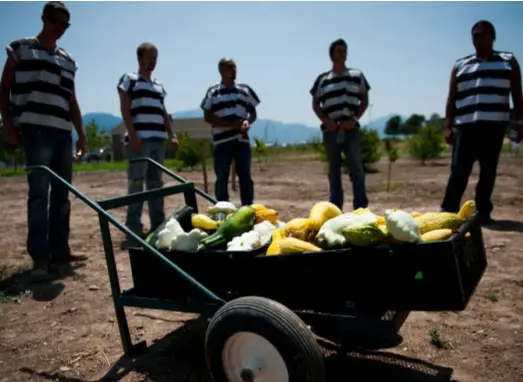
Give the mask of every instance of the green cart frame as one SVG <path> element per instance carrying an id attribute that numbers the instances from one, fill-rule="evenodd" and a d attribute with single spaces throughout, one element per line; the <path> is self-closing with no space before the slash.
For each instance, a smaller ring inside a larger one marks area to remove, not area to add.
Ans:
<path id="1" fill-rule="evenodd" d="M 189 181 L 149 158 L 136 158 L 132 162 L 145 161 L 181 184 L 103 200 L 93 201 L 46 166 L 30 166 L 26 171 L 44 171 L 68 187 L 69 191 L 98 213 L 103 245 L 115 311 L 124 353 L 131 357 L 147 349 L 145 341 L 133 345 L 124 307 L 128 307 L 197 313 L 209 318 L 205 342 L 205 355 L 210 374 L 216 382 L 252 382 L 256 381 L 293 382 L 323 382 L 325 378 L 323 356 L 313 333 L 337 342 L 397 338 L 399 330 L 411 311 L 459 311 L 465 309 L 484 273 L 487 263 L 482 234 L 476 213 L 451 239 L 440 242 L 409 245 L 387 245 L 375 248 L 343 249 L 283 256 L 253 255 L 223 251 L 214 253 L 169 253 L 155 248 L 113 217 L 108 211 L 153 198 L 184 194 L 185 204 L 172 215 L 185 227 L 190 228 L 190 215 L 198 212 L 197 195 L 214 205 L 217 201 Z M 110 229 L 110 224 L 139 243 L 139 247 L 129 249 L 134 285 L 122 291 L 119 281 Z"/>

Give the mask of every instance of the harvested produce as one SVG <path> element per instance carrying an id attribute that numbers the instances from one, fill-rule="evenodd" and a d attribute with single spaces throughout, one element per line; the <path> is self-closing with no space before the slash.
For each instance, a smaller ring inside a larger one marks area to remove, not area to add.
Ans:
<path id="1" fill-rule="evenodd" d="M 235 212 L 237 209 L 235 205 L 229 202 L 225 201 L 220 201 L 215 204 L 207 209 L 207 214 L 212 215 L 218 213 L 223 213 L 228 214 L 232 212 Z"/>
<path id="2" fill-rule="evenodd" d="M 197 228 L 192 229 L 189 233 L 185 232 L 179 223 L 176 219 L 170 219 L 165 226 L 158 234 L 158 238 L 155 246 L 159 249 L 163 249 L 185 251 L 195 251 L 198 247 L 200 241 L 208 236 L 207 233 Z"/>
<path id="3" fill-rule="evenodd" d="M 257 231 L 250 231 L 246 232 L 239 236 L 235 237 L 227 243 L 227 250 L 236 252 L 239 251 L 249 251 L 253 250 L 261 245 L 260 235 Z"/>
<path id="4" fill-rule="evenodd" d="M 313 231 L 318 231 L 325 222 L 342 214 L 342 212 L 337 206 L 332 203 L 324 201 L 322 201 L 315 204 L 310 211 L 309 216 L 309 229 Z"/>
<path id="5" fill-rule="evenodd" d="M 198 251 L 207 248 L 211 248 L 226 244 L 234 238 L 243 234 L 244 233 L 249 231 L 253 228 L 255 219 L 255 210 L 249 206 L 242 206 L 234 212 L 232 216 L 224 221 L 213 234 L 203 239 L 198 246 Z"/>
<path id="6" fill-rule="evenodd" d="M 387 236 L 383 230 L 376 223 L 372 222 L 373 223 L 355 223 L 348 226 L 343 229 L 343 234 L 346 240 L 347 244 L 359 247 L 363 247 L 377 244 L 377 243 L 386 241 Z"/>
<path id="7" fill-rule="evenodd" d="M 476 211 L 476 205 L 474 201 L 470 200 L 463 204 L 458 214 L 446 212 L 432 212 L 424 214 L 416 218 L 416 222 L 419 225 L 421 234 L 438 229 L 448 228 L 454 231 L 460 228 L 463 223 Z"/>
<path id="8" fill-rule="evenodd" d="M 286 223 L 285 227 L 283 228 L 282 233 L 284 237 L 291 237 L 299 239 L 304 241 L 308 241 L 311 236 L 311 232 L 315 232 L 310 229 L 310 220 L 306 218 L 295 218 Z"/>
<path id="9" fill-rule="evenodd" d="M 276 223 L 278 219 L 278 213 L 276 210 L 267 208 L 263 205 L 259 204 L 252 204 L 251 206 L 255 211 L 256 216 L 255 223 L 260 223 L 264 221 L 268 221 L 272 224 L 276 224 Z"/>
<path id="10" fill-rule="evenodd" d="M 377 223 L 377 217 L 371 212 L 366 212 L 359 214 L 351 213 L 345 213 L 329 220 L 324 223 L 316 236 L 315 240 L 318 245 L 323 248 L 332 248 L 341 247 L 347 245 L 347 239 L 343 233 L 345 228 L 354 224 L 363 223 L 361 224 L 370 223 Z"/>
<path id="11" fill-rule="evenodd" d="M 453 231 L 450 229 L 444 228 L 442 229 L 438 229 L 427 232 L 422 235 L 422 241 L 425 242 L 430 242 L 444 240 L 452 236 Z"/>
<path id="12" fill-rule="evenodd" d="M 322 251 L 322 249 L 308 242 L 292 237 L 285 237 L 279 242 L 281 253 L 285 255 L 287 254 L 291 254 L 307 252 L 318 252 Z"/>
<path id="13" fill-rule="evenodd" d="M 268 248 L 266 254 L 267 255 L 276 255 L 281 254 L 281 250 L 280 243 L 281 241 L 284 237 L 282 233 L 282 228 L 278 228 L 272 232 L 271 243 Z"/>
<path id="14" fill-rule="evenodd" d="M 421 237 L 419 225 L 413 217 L 408 213 L 404 211 L 396 209 L 387 209 L 384 214 L 386 222 L 386 226 L 391 236 L 396 240 L 400 242 L 413 243 L 421 241 Z"/>
<path id="15" fill-rule="evenodd" d="M 215 230 L 217 229 L 219 225 L 218 221 L 212 219 L 212 218 L 205 214 L 193 214 L 191 217 L 191 224 L 194 228 L 198 228 L 204 230 L 210 231 Z"/>

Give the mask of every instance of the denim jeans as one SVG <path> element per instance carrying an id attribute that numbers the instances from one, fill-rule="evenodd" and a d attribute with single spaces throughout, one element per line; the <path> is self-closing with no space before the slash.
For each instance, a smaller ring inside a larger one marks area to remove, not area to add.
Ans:
<path id="1" fill-rule="evenodd" d="M 215 186 L 215 196 L 218 201 L 229 201 L 228 184 L 232 159 L 234 158 L 236 165 L 236 173 L 239 179 L 239 186 L 241 202 L 242 205 L 249 205 L 253 203 L 254 197 L 254 184 L 251 175 L 251 166 L 252 150 L 250 144 L 246 142 L 241 142 L 237 140 L 233 140 L 227 142 L 221 143 L 214 147 L 214 169 L 216 177 Z"/>
<path id="2" fill-rule="evenodd" d="M 347 165 L 349 172 L 349 177 L 352 183 L 353 193 L 353 209 L 368 207 L 365 183 L 365 174 L 363 165 L 361 144 L 362 136 L 359 128 L 355 128 L 345 132 L 343 142 L 340 142 L 339 136 L 337 132 L 323 131 L 323 138 L 328 164 L 328 176 L 330 192 L 329 201 L 343 210 L 344 198 L 344 193 L 342 183 L 342 160 L 341 153 L 345 155 Z"/>
<path id="3" fill-rule="evenodd" d="M 163 187 L 162 172 L 154 166 L 150 166 L 147 162 L 130 163 L 127 170 L 128 182 L 128 194 L 143 192 L 144 182 L 147 190 L 157 189 Z M 148 138 L 142 140 L 142 153 L 136 154 L 127 144 L 126 151 L 128 159 L 140 157 L 148 157 L 163 165 L 165 158 L 165 140 L 160 138 Z M 129 205 L 127 209 L 126 224 L 130 230 L 139 235 L 143 232 L 143 227 L 141 219 L 143 208 L 143 202 Z M 148 200 L 148 207 L 151 226 L 152 231 L 165 221 L 164 204 L 163 198 L 156 198 Z"/>
<path id="4" fill-rule="evenodd" d="M 34 261 L 44 261 L 64 259 L 69 256 L 70 209 L 69 192 L 68 188 L 45 172 L 38 170 L 27 173 L 28 191 L 27 212 L 28 224 L 27 251 Z M 43 165 L 48 167 L 70 184 L 72 181 L 72 167 L 73 161 L 72 136 L 70 131 L 44 127 L 38 128 L 21 126 L 22 137 L 26 166 Z"/>
<path id="5" fill-rule="evenodd" d="M 489 218 L 493 209 L 491 198 L 495 185 L 498 163 L 505 135 L 506 126 L 488 125 L 480 125 L 454 130 L 454 141 L 452 151 L 451 170 L 441 208 L 449 212 L 459 212 L 462 197 L 467 187 L 469 178 L 475 161 L 478 160 L 480 169 L 479 174 L 479 179 L 477 183 L 475 200 L 478 212 L 485 218 Z"/>

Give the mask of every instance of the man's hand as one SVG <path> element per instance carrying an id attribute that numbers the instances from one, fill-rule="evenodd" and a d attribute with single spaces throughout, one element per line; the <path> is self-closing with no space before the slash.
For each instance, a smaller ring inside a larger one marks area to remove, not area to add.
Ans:
<path id="1" fill-rule="evenodd" d="M 4 132 L 7 143 L 15 148 L 16 148 L 20 147 L 21 143 L 20 136 L 18 132 L 14 126 L 10 123 L 4 122 Z"/>
<path id="2" fill-rule="evenodd" d="M 243 133 L 247 133 L 249 130 L 251 125 L 248 120 L 244 120 L 242 123 L 240 130 Z"/>
<path id="3" fill-rule="evenodd" d="M 244 121 L 240 119 L 236 120 L 232 123 L 232 128 L 240 130 L 242 129 L 243 123 Z"/>
<path id="4" fill-rule="evenodd" d="M 75 156 L 77 160 L 81 159 L 87 152 L 87 142 L 85 134 L 81 134 L 78 139 L 76 143 L 76 152 Z"/>
<path id="5" fill-rule="evenodd" d="M 173 150 L 173 154 L 175 155 L 178 149 L 179 145 L 179 141 L 174 137 L 173 136 L 170 140 L 170 144 Z"/>
<path id="6" fill-rule="evenodd" d="M 450 145 L 453 145 L 454 137 L 454 135 L 452 127 L 450 124 L 447 124 L 444 131 L 444 135 L 446 143 Z"/>
<path id="7" fill-rule="evenodd" d="M 129 140 L 129 145 L 132 151 L 137 154 L 141 154 L 142 152 L 142 146 L 141 139 L 135 134 L 137 133 L 131 133 L 133 134 L 128 134 Z"/>
<path id="8" fill-rule="evenodd" d="M 334 132 L 336 132 L 337 131 L 339 127 L 338 124 L 333 121 L 329 119 L 326 120 L 322 122 L 325 126 L 327 131 Z"/>
<path id="9" fill-rule="evenodd" d="M 345 121 L 340 123 L 339 125 L 341 130 L 346 131 L 348 131 L 356 127 L 356 120 L 352 119 L 351 120 Z"/>

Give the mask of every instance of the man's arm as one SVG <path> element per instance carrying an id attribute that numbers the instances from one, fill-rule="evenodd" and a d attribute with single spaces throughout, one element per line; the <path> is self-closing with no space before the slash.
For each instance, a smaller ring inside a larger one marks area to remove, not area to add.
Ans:
<path id="1" fill-rule="evenodd" d="M 258 96 L 254 90 L 250 87 L 247 85 L 245 85 L 247 90 L 248 95 L 247 93 L 248 106 L 247 111 L 249 115 L 248 120 L 249 124 L 252 125 L 257 119 L 257 115 L 256 108 L 260 103 L 261 102 Z"/>
<path id="2" fill-rule="evenodd" d="M 7 59 L 5 63 L 1 79 L 0 86 L 0 113 L 6 129 L 13 129 L 13 124 L 11 110 L 10 93 L 15 81 L 15 73 L 16 61 L 12 54 L 10 54 Z"/>
<path id="3" fill-rule="evenodd" d="M 215 116 L 211 111 L 211 92 L 212 91 L 208 90 L 203 100 L 202 101 L 200 106 L 204 112 L 204 119 L 207 123 L 217 127 L 222 127 L 231 128 L 233 127 L 233 123 L 229 121 L 226 121 L 220 118 Z"/>
<path id="4" fill-rule="evenodd" d="M 358 109 L 355 114 L 355 117 L 359 120 L 364 114 L 368 107 L 369 103 L 369 94 L 368 94 L 371 88 L 371 87 L 363 73 L 361 73 L 361 81 L 360 85 L 361 91 L 361 96 L 360 103 Z"/>
<path id="5" fill-rule="evenodd" d="M 131 112 L 131 98 L 129 92 L 131 85 L 131 80 L 127 74 L 124 74 L 120 79 L 117 88 L 120 100 L 120 109 L 125 128 L 130 136 L 135 136 L 136 134 L 134 129 L 132 117 Z"/>
<path id="6" fill-rule="evenodd" d="M 319 99 L 321 90 L 320 85 L 321 77 L 320 73 L 315 80 L 312 87 L 309 92 L 312 96 L 312 108 L 314 112 L 318 118 L 323 124 L 328 123 L 329 119 L 327 115 L 323 111 L 321 107 Z"/>
<path id="7" fill-rule="evenodd" d="M 523 121 L 523 98 L 522 83 L 521 70 L 518 62 L 516 58 L 512 58 L 511 63 L 512 68 L 511 77 L 511 90 L 514 107 L 516 119 L 516 121 Z"/>
<path id="8" fill-rule="evenodd" d="M 169 114 L 166 109 L 165 105 L 163 105 L 163 112 L 165 129 L 168 135 L 169 139 L 177 138 L 176 137 L 172 129 L 172 123 L 171 118 Z"/>
<path id="9" fill-rule="evenodd" d="M 83 124 L 82 117 L 79 105 L 76 96 L 74 85 L 73 86 L 73 91 L 71 96 L 69 99 L 69 108 L 72 121 L 77 133 L 79 138 L 85 138 L 85 133 L 83 128 Z"/>
<path id="10" fill-rule="evenodd" d="M 451 73 L 449 88 L 446 106 L 446 110 L 445 114 L 446 120 L 446 129 L 451 130 L 454 122 L 455 102 L 457 86 L 456 75 L 456 67 L 454 66 Z"/>

